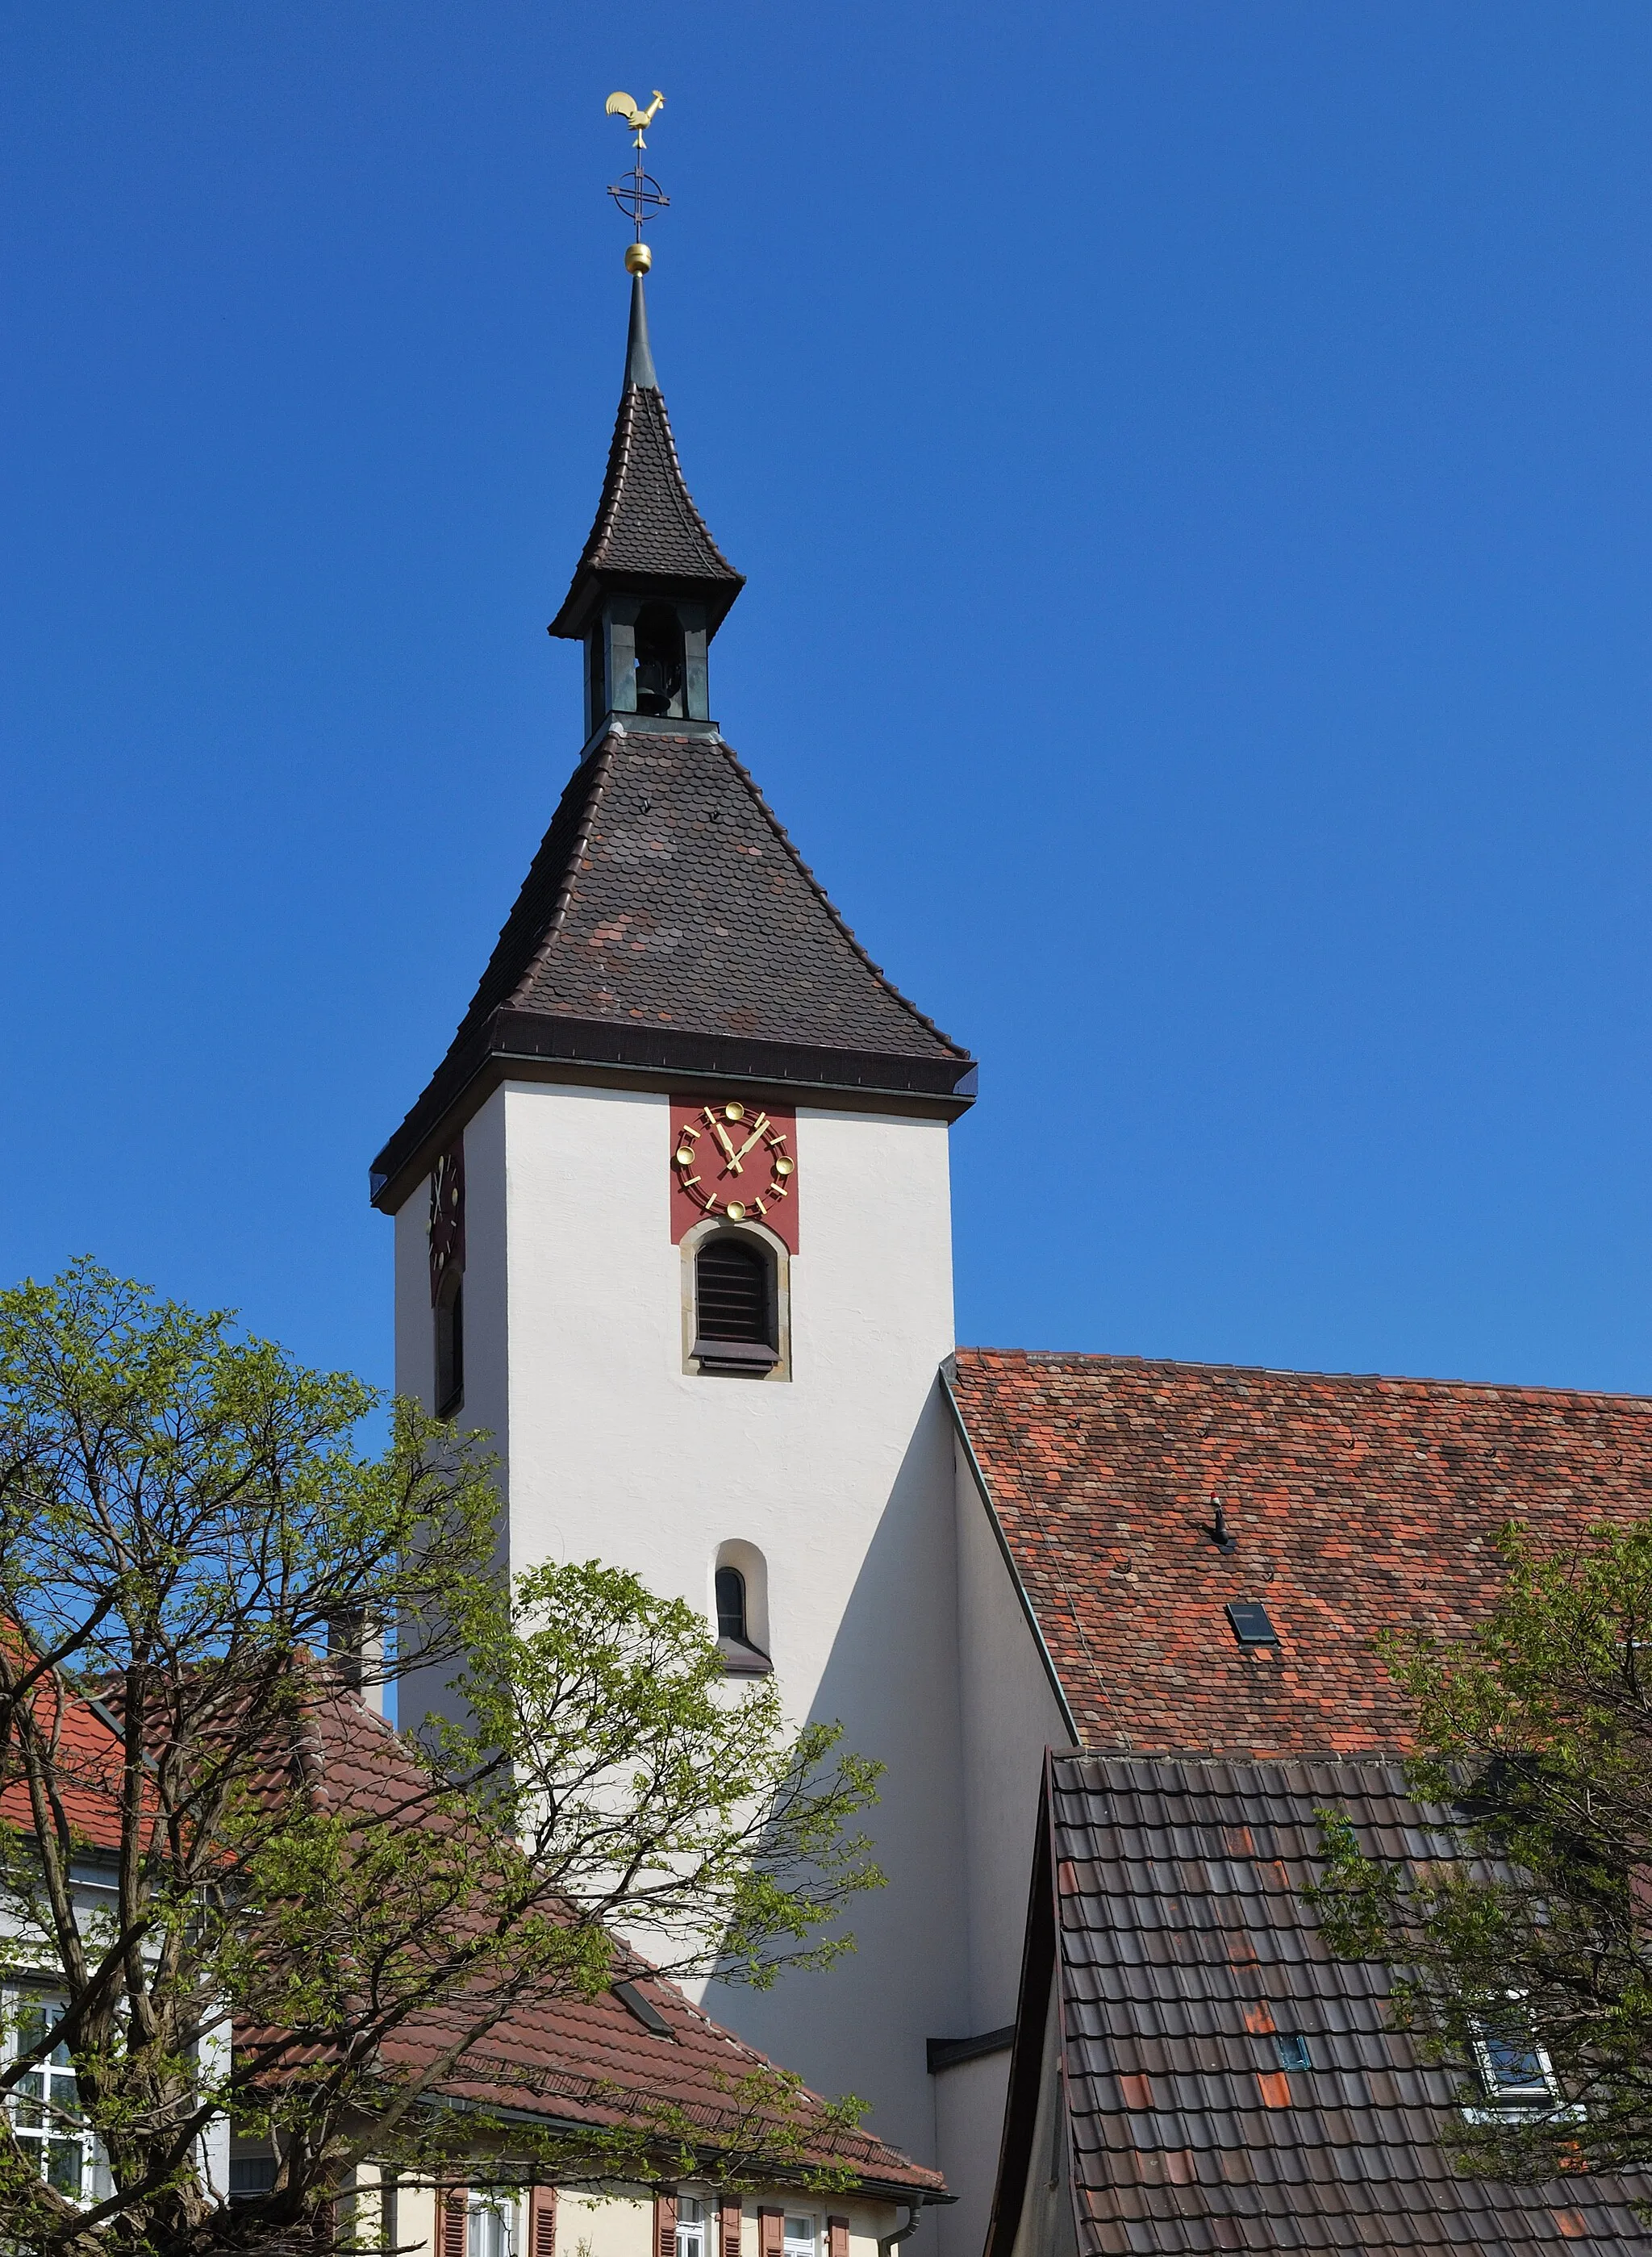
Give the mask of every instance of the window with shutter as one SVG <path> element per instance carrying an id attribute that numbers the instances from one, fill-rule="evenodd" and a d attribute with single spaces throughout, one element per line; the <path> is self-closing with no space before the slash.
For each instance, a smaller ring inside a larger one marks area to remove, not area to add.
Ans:
<path id="1" fill-rule="evenodd" d="M 655 2232 L 654 2239 L 655 2257 L 675 2257 L 676 2229 L 676 2200 L 674 2195 L 661 2192 L 655 2196 Z"/>
<path id="2" fill-rule="evenodd" d="M 720 2214 L 721 2257 L 742 2257 L 741 2242 L 742 2205 L 738 2197 L 727 2196 L 723 2201 Z"/>
<path id="3" fill-rule="evenodd" d="M 766 1372 L 778 1362 L 773 1263 L 763 1243 L 749 1235 L 733 1230 L 719 1230 L 702 1242 L 695 1256 L 695 1338 L 693 1352 L 706 1368 Z"/>
<path id="4" fill-rule="evenodd" d="M 758 2213 L 759 2228 L 759 2245 L 760 2257 L 781 2257 L 784 2234 L 784 2214 L 782 2211 L 760 2207 Z"/>
<path id="5" fill-rule="evenodd" d="M 465 2188 L 446 2188 L 441 2192 L 441 2257 L 467 2257 L 469 2194 Z"/>

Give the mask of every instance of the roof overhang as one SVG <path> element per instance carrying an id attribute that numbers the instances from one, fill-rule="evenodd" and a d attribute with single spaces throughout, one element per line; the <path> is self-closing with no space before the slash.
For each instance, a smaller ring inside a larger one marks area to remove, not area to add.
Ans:
<path id="1" fill-rule="evenodd" d="M 466 1044 L 450 1054 L 407 1116 L 371 1164 L 371 1199 L 382 1212 L 395 1213 L 454 1135 L 502 1082 L 513 1079 L 595 1080 L 615 1086 L 671 1089 L 680 1083 L 735 1086 L 782 1103 L 815 1095 L 824 1104 L 851 1110 L 902 1110 L 953 1120 L 966 1111 L 976 1097 L 979 1067 L 969 1058 L 921 1058 L 773 1042 L 689 1029 L 649 1027 L 506 1008 L 497 1010 Z"/>
<path id="2" fill-rule="evenodd" d="M 608 593 L 632 593 L 650 598 L 702 604 L 706 609 L 708 637 L 714 637 L 745 583 L 744 574 L 713 579 L 618 570 L 582 564 L 557 614 L 547 630 L 555 638 L 580 640 L 589 632 Z"/>

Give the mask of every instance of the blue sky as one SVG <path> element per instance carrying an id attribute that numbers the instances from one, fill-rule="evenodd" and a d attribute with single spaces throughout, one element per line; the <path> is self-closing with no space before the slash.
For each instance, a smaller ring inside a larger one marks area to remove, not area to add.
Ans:
<path id="1" fill-rule="evenodd" d="M 1652 12 L 1431 0 L 799 7 L 758 0 L 600 10 L 512 0 L 7 4 L 0 7 L 4 831 L 2 1275 L 48 1272 L 81 1249 L 191 1299 L 228 1304 L 309 1359 L 389 1376 L 389 1227 L 365 1205 L 366 1164 L 442 1051 L 577 750 L 576 654 L 544 636 L 590 517 L 621 371 L 624 230 L 601 194 L 626 156 L 606 92 L 667 90 L 650 152 L 674 203 L 653 230 L 654 347 L 692 486 L 749 587 L 715 648 L 713 708 L 874 957 L 984 1061 L 982 1101 L 954 1135 L 960 1337 L 978 1341 L 1629 1388 L 1652 1386 L 1646 877 L 1652 822 L 1648 275 Z"/>

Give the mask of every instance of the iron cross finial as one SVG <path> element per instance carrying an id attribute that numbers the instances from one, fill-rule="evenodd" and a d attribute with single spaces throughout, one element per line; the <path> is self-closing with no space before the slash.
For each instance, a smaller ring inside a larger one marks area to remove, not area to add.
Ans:
<path id="1" fill-rule="evenodd" d="M 610 187 L 607 193 L 632 220 L 635 241 L 640 244 L 645 217 L 651 212 L 667 208 L 670 200 L 662 192 L 657 180 L 643 168 L 642 153 L 646 148 L 645 132 L 664 104 L 666 96 L 656 88 L 646 109 L 640 108 L 631 95 L 621 90 L 611 93 L 605 103 L 605 113 L 620 117 L 634 135 L 635 163 L 631 176 Z"/>

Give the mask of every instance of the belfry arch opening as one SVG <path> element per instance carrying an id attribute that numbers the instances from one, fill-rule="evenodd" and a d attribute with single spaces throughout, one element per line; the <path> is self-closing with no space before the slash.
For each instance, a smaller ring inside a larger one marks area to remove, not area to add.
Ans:
<path id="1" fill-rule="evenodd" d="M 660 601 L 644 604 L 635 623 L 636 712 L 653 718 L 682 718 L 685 712 L 685 638 L 682 624 L 675 606 Z"/>

